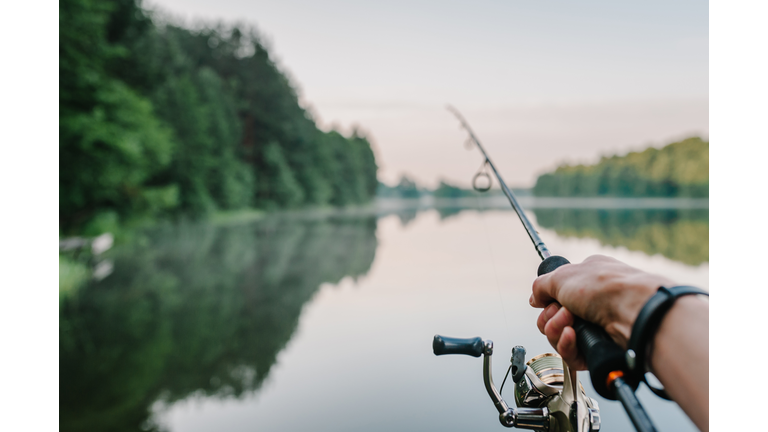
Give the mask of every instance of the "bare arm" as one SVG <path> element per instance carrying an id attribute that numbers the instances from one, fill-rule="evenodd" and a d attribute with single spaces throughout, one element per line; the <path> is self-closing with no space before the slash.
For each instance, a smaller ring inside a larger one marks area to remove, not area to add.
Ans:
<path id="1" fill-rule="evenodd" d="M 650 367 L 655 376 L 664 384 L 666 391 L 680 406 L 701 431 L 709 431 L 709 312 L 709 303 L 699 298 L 687 296 L 679 298 L 664 318 L 653 342 L 650 361 Z"/>
<path id="2" fill-rule="evenodd" d="M 619 346 L 626 349 L 634 322 L 645 302 L 662 286 L 671 287 L 677 285 L 667 278 L 647 273 L 608 257 L 592 255 L 582 263 L 567 265 L 536 279 L 530 301 L 532 306 L 544 309 L 540 315 L 537 324 L 540 330 L 571 367 L 581 370 L 587 369 L 582 357 L 578 355 L 575 332 L 572 327 L 574 314 L 603 327 Z M 708 431 L 708 303 L 693 297 L 684 297 L 679 299 L 663 319 L 652 344 L 650 367 L 670 395 L 701 430 Z"/>

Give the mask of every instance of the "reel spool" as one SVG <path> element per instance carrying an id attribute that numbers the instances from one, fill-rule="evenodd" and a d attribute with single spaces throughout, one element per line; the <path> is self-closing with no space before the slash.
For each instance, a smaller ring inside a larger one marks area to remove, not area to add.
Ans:
<path id="1" fill-rule="evenodd" d="M 514 395 L 517 406 L 522 407 L 538 407 L 545 406 L 550 398 L 562 391 L 565 377 L 562 360 L 561 356 L 555 353 L 544 353 L 530 359 L 526 364 L 532 371 L 538 379 L 538 382 L 532 379 L 527 372 L 520 381 L 516 382 Z M 587 399 L 586 392 L 579 381 L 579 388 L 583 396 Z"/>

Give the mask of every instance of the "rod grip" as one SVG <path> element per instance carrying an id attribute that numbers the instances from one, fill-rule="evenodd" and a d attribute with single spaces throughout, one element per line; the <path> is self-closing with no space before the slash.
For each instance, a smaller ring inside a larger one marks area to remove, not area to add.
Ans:
<path id="1" fill-rule="evenodd" d="M 578 350 L 584 357 L 589 371 L 592 384 L 599 395 L 612 401 L 617 399 L 612 388 L 607 385 L 608 376 L 612 371 L 626 370 L 626 363 L 624 352 L 610 337 L 603 328 L 594 323 L 588 322 L 576 316 L 574 322 L 574 329 L 576 334 Z M 550 256 L 541 262 L 538 269 L 539 276 L 553 271 L 559 267 L 571 263 L 562 256 Z"/>
<path id="2" fill-rule="evenodd" d="M 456 354 L 469 355 L 475 357 L 479 357 L 482 355 L 484 346 L 483 340 L 479 337 L 471 338 L 458 338 L 446 337 L 439 335 L 435 335 L 433 341 L 433 351 L 436 356 L 452 354 Z"/>
<path id="3" fill-rule="evenodd" d="M 584 355 L 590 375 L 592 384 L 599 395 L 610 400 L 618 400 L 615 391 L 607 384 L 610 372 L 626 370 L 626 362 L 624 352 L 610 337 L 603 328 L 593 323 L 588 322 L 575 316 L 574 328 L 577 338 L 577 345 L 580 352 Z"/>

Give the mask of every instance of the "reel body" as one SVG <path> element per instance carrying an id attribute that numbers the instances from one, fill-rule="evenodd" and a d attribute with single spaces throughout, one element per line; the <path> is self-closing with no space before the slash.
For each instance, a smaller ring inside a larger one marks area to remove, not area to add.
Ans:
<path id="1" fill-rule="evenodd" d="M 462 339 L 445 337 L 436 335 L 433 341 L 433 350 L 435 355 L 460 354 L 476 357 L 483 356 L 483 378 L 486 389 L 498 412 L 500 421 L 503 426 L 542 431 L 557 432 L 597 432 L 600 428 L 600 416 L 598 402 L 587 396 L 576 376 L 575 371 L 571 371 L 559 355 L 548 353 L 537 356 L 525 363 L 525 349 L 520 346 L 513 348 L 510 369 L 515 386 L 514 397 L 517 408 L 513 408 L 508 405 L 494 385 L 492 377 L 491 359 L 493 352 L 493 342 L 489 340 L 484 341 L 480 338 Z"/>

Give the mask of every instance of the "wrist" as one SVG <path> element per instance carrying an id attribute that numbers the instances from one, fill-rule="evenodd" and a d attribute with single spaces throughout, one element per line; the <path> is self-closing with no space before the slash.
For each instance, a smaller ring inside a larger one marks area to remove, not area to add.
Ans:
<path id="1" fill-rule="evenodd" d="M 626 357 L 630 375 L 639 381 L 643 380 L 646 372 L 652 370 L 653 349 L 656 341 L 664 329 L 668 330 L 668 323 L 662 330 L 662 325 L 679 316 L 681 312 L 693 305 L 684 298 L 696 300 L 693 295 L 708 295 L 704 290 L 689 286 L 677 286 L 668 288 L 663 286 L 650 298 L 642 308 L 633 326 L 627 349 Z M 653 389 L 656 394 L 666 398 L 666 395 L 662 395 L 663 389 L 658 392 Z"/>
<path id="2" fill-rule="evenodd" d="M 611 319 L 608 324 L 604 326 L 609 334 L 623 349 L 626 349 L 632 332 L 633 327 L 641 310 L 648 301 L 658 290 L 662 286 L 675 286 L 668 279 L 657 277 L 647 274 L 643 274 L 641 278 L 637 278 L 631 279 L 620 285 L 618 296 L 622 301 L 620 304 L 614 306 L 615 315 Z"/>

